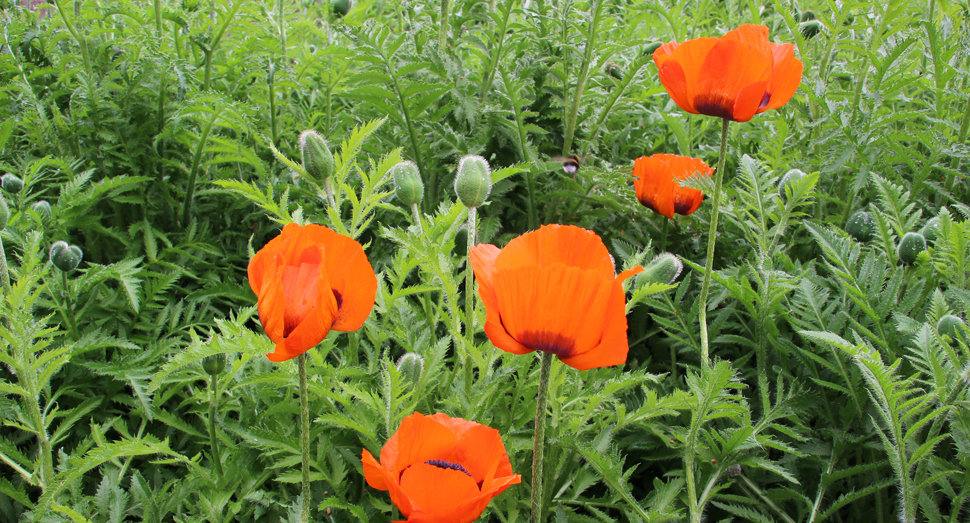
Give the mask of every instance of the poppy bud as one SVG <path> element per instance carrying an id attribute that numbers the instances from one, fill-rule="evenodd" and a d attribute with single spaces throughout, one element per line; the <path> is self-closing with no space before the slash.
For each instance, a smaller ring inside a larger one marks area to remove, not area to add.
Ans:
<path id="1" fill-rule="evenodd" d="M 815 36 L 821 32 L 823 26 L 821 22 L 817 20 L 809 20 L 798 24 L 799 30 L 803 35 L 804 37 L 809 39 Z"/>
<path id="2" fill-rule="evenodd" d="M 927 221 L 921 232 L 927 241 L 931 242 L 935 242 L 939 236 L 941 231 L 940 220 L 938 217 L 934 217 Z"/>
<path id="3" fill-rule="evenodd" d="M 307 130 L 300 134 L 299 143 L 301 151 L 302 164 L 308 175 L 314 182 L 321 183 L 332 175 L 335 169 L 334 158 L 323 137 L 318 132 L 311 130 Z"/>
<path id="4" fill-rule="evenodd" d="M 780 180 L 778 192 L 779 196 L 784 203 L 787 203 L 787 197 L 786 192 L 794 192 L 796 184 L 806 175 L 801 169 L 790 169 Z"/>
<path id="5" fill-rule="evenodd" d="M 331 0 L 331 6 L 335 15 L 342 17 L 348 14 L 352 6 L 351 0 Z"/>
<path id="6" fill-rule="evenodd" d="M 0 194 L 0 230 L 3 230 L 6 226 L 8 222 L 9 218 L 9 209 L 6 203 L 4 198 Z"/>
<path id="7" fill-rule="evenodd" d="M 52 215 L 52 209 L 50 203 L 45 200 L 40 200 L 31 205 L 31 209 L 38 214 L 41 218 L 43 220 L 50 218 Z"/>
<path id="8" fill-rule="evenodd" d="M 609 62 L 606 67 L 606 73 L 614 78 L 618 80 L 623 80 L 623 71 L 617 63 L 613 62 Z"/>
<path id="9" fill-rule="evenodd" d="M 395 195 L 404 205 L 409 207 L 422 201 L 424 188 L 420 173 L 414 162 L 408 161 L 402 161 L 395 165 L 391 168 L 393 180 L 395 187 Z"/>
<path id="10" fill-rule="evenodd" d="M 83 252 L 77 245 L 69 245 L 63 241 L 57 241 L 52 246 L 50 250 L 50 259 L 53 265 L 64 272 L 70 272 L 76 269 L 83 259 Z"/>
<path id="11" fill-rule="evenodd" d="M 398 360 L 397 367 L 398 371 L 409 381 L 414 385 L 418 382 L 423 371 L 424 359 L 419 355 L 415 353 L 407 353 Z"/>
<path id="12" fill-rule="evenodd" d="M 312 54 L 316 52 L 316 46 L 313 44 L 309 44 L 308 49 L 311 54 Z"/>
<path id="13" fill-rule="evenodd" d="M 871 215 L 867 212 L 863 211 L 859 211 L 851 216 L 845 227 L 845 231 L 852 236 L 858 241 L 864 243 L 871 241 L 874 237 L 875 233 L 875 223 Z"/>
<path id="14" fill-rule="evenodd" d="M 5 173 L 0 179 L 0 185 L 4 191 L 13 194 L 19 194 L 23 188 L 23 181 L 15 175 L 11 173 Z"/>
<path id="15" fill-rule="evenodd" d="M 941 317 L 937 325 L 937 330 L 940 335 L 947 335 L 955 339 L 959 330 L 961 335 L 966 336 L 967 334 L 967 326 L 961 318 L 948 314 Z"/>
<path id="16" fill-rule="evenodd" d="M 673 284 L 679 276 L 683 268 L 683 264 L 679 258 L 671 253 L 665 252 L 655 257 L 644 269 L 643 273 L 638 276 L 638 279 L 644 282 L 652 283 Z"/>
<path id="17" fill-rule="evenodd" d="M 491 189 L 491 177 L 488 163 L 483 157 L 475 155 L 466 155 L 459 162 L 454 188 L 459 200 L 468 208 L 479 207 L 486 201 Z"/>
<path id="18" fill-rule="evenodd" d="M 922 234 L 914 232 L 910 232 L 905 234 L 900 243 L 897 250 L 898 257 L 905 264 L 913 264 L 917 259 L 919 254 L 926 250 L 926 240 Z"/>
<path id="19" fill-rule="evenodd" d="M 662 42 L 655 42 L 646 45 L 643 49 L 642 54 L 644 56 L 651 56 L 662 44 Z"/>
<path id="20" fill-rule="evenodd" d="M 798 18 L 799 22 L 804 22 L 817 19 L 814 12 L 810 10 L 806 10 L 799 13 Z"/>
<path id="21" fill-rule="evenodd" d="M 221 354 L 216 354 L 205 357 L 202 361 L 202 367 L 205 372 L 211 376 L 215 376 L 220 374 L 225 370 L 226 362 L 225 355 Z"/>
<path id="22" fill-rule="evenodd" d="M 730 477 L 736 477 L 740 475 L 742 471 L 741 465 L 737 464 L 733 464 L 726 468 L 726 474 Z"/>

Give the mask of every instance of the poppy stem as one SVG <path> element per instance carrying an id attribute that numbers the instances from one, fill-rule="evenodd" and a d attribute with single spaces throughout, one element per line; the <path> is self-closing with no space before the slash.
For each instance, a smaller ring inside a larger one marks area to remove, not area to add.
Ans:
<path id="1" fill-rule="evenodd" d="M 539 523 L 543 521 L 542 512 L 543 472 L 543 460 L 545 441 L 545 428 L 547 396 L 553 354 L 543 351 L 541 362 L 537 400 L 533 454 L 533 470 L 531 500 L 531 523 Z"/>
<path id="2" fill-rule="evenodd" d="M 211 393 L 208 425 L 211 450 L 211 460 L 220 481 L 224 476 L 221 462 L 216 429 L 216 419 L 218 411 L 218 404 L 219 400 L 218 391 L 218 375 L 214 374 L 210 376 L 210 384 L 209 388 Z"/>
<path id="3" fill-rule="evenodd" d="M 730 120 L 723 119 L 722 131 L 718 162 L 714 175 L 714 182 L 715 186 L 712 201 L 712 206 L 705 269 L 699 304 L 699 319 L 701 339 L 701 358 L 703 367 L 706 368 L 709 364 L 709 337 L 707 323 L 707 308 L 715 246 L 722 186 L 726 159 L 728 131 Z"/>
<path id="4" fill-rule="evenodd" d="M 417 203 L 411 203 L 411 209 L 413 221 L 416 226 L 423 236 L 424 232 L 420 212 L 419 212 Z"/>
<path id="5" fill-rule="evenodd" d="M 298 361 L 300 392 L 301 432 L 302 461 L 301 465 L 302 473 L 302 500 L 301 523 L 308 523 L 310 520 L 310 476 L 309 467 L 310 457 L 309 453 L 310 443 L 309 415 L 308 402 L 308 393 L 306 369 L 306 353 L 303 353 L 298 356 Z"/>
<path id="6" fill-rule="evenodd" d="M 467 225 L 467 245 L 465 291 L 465 333 L 469 347 L 466 351 L 463 360 L 466 381 L 465 385 L 466 391 L 470 391 L 473 375 L 471 364 L 470 351 L 474 344 L 474 278 L 470 258 L 473 247 L 476 243 L 477 219 L 477 207 L 469 207 Z"/>

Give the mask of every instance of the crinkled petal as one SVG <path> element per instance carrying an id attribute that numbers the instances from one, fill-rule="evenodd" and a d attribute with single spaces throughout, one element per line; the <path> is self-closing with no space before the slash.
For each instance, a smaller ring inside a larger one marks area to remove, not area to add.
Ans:
<path id="1" fill-rule="evenodd" d="M 598 271 L 605 277 L 612 277 L 614 273 L 613 261 L 599 236 L 591 231 L 575 226 L 554 224 L 541 227 L 536 231 L 522 235 L 512 240 L 495 258 L 494 267 L 497 271 L 529 265 L 537 265 L 545 267 L 557 264 Z"/>

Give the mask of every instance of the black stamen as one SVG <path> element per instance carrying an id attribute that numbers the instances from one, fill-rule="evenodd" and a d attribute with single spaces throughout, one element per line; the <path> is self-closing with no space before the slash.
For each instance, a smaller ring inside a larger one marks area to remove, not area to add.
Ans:
<path id="1" fill-rule="evenodd" d="M 457 463 L 453 463 L 443 460 L 434 459 L 426 461 L 425 463 L 436 467 L 444 469 L 448 469 L 460 471 L 471 477 L 471 475 L 462 465 Z"/>

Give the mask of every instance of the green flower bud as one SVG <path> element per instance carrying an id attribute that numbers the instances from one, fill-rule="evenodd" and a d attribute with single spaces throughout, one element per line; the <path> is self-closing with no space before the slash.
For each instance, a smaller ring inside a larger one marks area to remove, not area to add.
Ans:
<path id="1" fill-rule="evenodd" d="M 468 208 L 479 207 L 486 201 L 491 189 L 491 176 L 488 163 L 483 157 L 475 155 L 466 155 L 459 162 L 454 188 L 459 200 Z"/>
<path id="2" fill-rule="evenodd" d="M 802 22 L 798 24 L 799 30 L 803 35 L 804 37 L 809 39 L 817 35 L 822 31 L 823 25 L 820 21 L 816 20 L 807 20 L 809 21 Z"/>
<path id="3" fill-rule="evenodd" d="M 609 75 L 618 80 L 623 80 L 623 71 L 617 63 L 613 62 L 609 62 L 605 68 L 605 72 Z"/>
<path id="4" fill-rule="evenodd" d="M 224 354 L 216 354 L 205 357 L 202 361 L 202 366 L 204 371 L 211 376 L 215 376 L 220 374 L 225 370 L 226 364 L 226 359 Z"/>
<path id="5" fill-rule="evenodd" d="M 639 274 L 638 279 L 642 282 L 652 283 L 673 284 L 682 272 L 683 268 L 683 264 L 678 257 L 670 253 L 665 252 L 657 256 L 645 267 L 643 272 Z"/>
<path id="6" fill-rule="evenodd" d="M 201 4 L 201 0 L 182 0 L 182 6 L 186 11 L 193 12 L 197 10 Z"/>
<path id="7" fill-rule="evenodd" d="M 900 243 L 897 250 L 898 257 L 905 264 L 911 264 L 915 263 L 920 253 L 926 250 L 926 240 L 922 234 L 914 232 L 910 232 L 905 234 Z"/>
<path id="8" fill-rule="evenodd" d="M 402 161 L 395 165 L 391 169 L 395 190 L 395 195 L 405 206 L 409 207 L 414 204 L 418 204 L 422 201 L 424 188 L 420 173 L 414 162 L 408 161 Z"/>
<path id="9" fill-rule="evenodd" d="M 806 175 L 801 169 L 791 169 L 780 179 L 778 192 L 779 196 L 783 202 L 787 203 L 787 197 L 786 192 L 794 192 L 796 184 Z"/>
<path id="10" fill-rule="evenodd" d="M 643 48 L 642 53 L 643 56 L 650 56 L 664 43 L 660 42 L 653 42 L 655 43 L 648 44 Z"/>
<path id="11" fill-rule="evenodd" d="M 6 226 L 8 222 L 9 218 L 9 209 L 4 198 L 0 194 L 0 230 L 3 230 Z"/>
<path id="12" fill-rule="evenodd" d="M 812 20 L 816 20 L 816 16 L 814 12 L 810 10 L 799 12 L 798 19 L 799 22 L 804 22 Z"/>
<path id="13" fill-rule="evenodd" d="M 871 241 L 875 235 L 875 223 L 871 215 L 867 212 L 863 211 L 859 211 L 851 216 L 845 227 L 845 231 L 852 236 L 858 241 L 864 243 Z"/>
<path id="14" fill-rule="evenodd" d="M 50 259 L 54 266 L 64 272 L 70 272 L 76 269 L 82 261 L 83 253 L 81 249 L 75 245 L 69 245 L 63 241 L 57 241 L 52 246 L 50 250 Z"/>
<path id="15" fill-rule="evenodd" d="M 948 314 L 941 317 L 937 325 L 937 332 L 941 335 L 947 335 L 955 339 L 959 329 L 962 336 L 967 336 L 967 327 L 964 321 L 960 317 Z"/>
<path id="16" fill-rule="evenodd" d="M 16 194 L 21 192 L 23 188 L 23 180 L 11 173 L 5 173 L 0 179 L 0 185 L 4 191 L 12 194 Z"/>
<path id="17" fill-rule="evenodd" d="M 38 214 L 41 218 L 41 220 L 49 219 L 52 215 L 52 209 L 50 203 L 45 200 L 40 200 L 31 205 L 31 209 Z"/>
<path id="18" fill-rule="evenodd" d="M 314 182 L 321 183 L 332 175 L 335 169 L 334 159 L 323 137 L 315 131 L 308 130 L 301 133 L 299 140 L 302 159 L 302 164 L 307 173 Z"/>
<path id="19" fill-rule="evenodd" d="M 424 363 L 424 359 L 419 355 L 415 353 L 407 353 L 398 360 L 397 367 L 398 371 L 409 381 L 413 384 L 416 384 L 419 380 L 423 371 Z"/>
<path id="20" fill-rule="evenodd" d="M 331 7 L 335 15 L 342 17 L 348 14 L 352 6 L 352 0 L 331 0 Z"/>
<path id="21" fill-rule="evenodd" d="M 939 217 L 934 217 L 927 221 L 921 232 L 927 241 L 932 242 L 936 241 L 941 233 L 940 221 Z"/>

